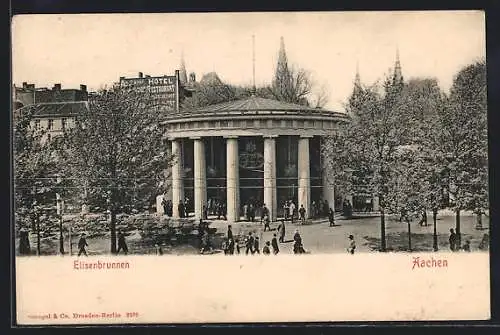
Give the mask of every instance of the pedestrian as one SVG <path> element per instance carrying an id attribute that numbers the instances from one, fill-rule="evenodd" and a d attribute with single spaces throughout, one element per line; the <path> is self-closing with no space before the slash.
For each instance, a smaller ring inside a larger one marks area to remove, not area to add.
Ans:
<path id="1" fill-rule="evenodd" d="M 179 217 L 182 218 L 184 218 L 185 214 L 185 210 L 184 205 L 182 201 L 183 200 L 180 200 L 178 206 Z"/>
<path id="2" fill-rule="evenodd" d="M 253 222 L 255 221 L 255 217 L 256 211 L 255 206 L 252 204 L 251 203 L 249 208 L 250 214 L 250 221 Z"/>
<path id="3" fill-rule="evenodd" d="M 290 200 L 289 209 L 289 215 L 292 225 L 293 223 L 295 212 L 295 205 L 292 200 Z"/>
<path id="4" fill-rule="evenodd" d="M 230 255 L 234 255 L 235 243 L 233 239 L 231 238 L 229 239 L 228 240 L 228 251 Z"/>
<path id="5" fill-rule="evenodd" d="M 306 211 L 303 205 L 302 204 L 299 210 L 301 224 L 305 224 L 305 217 Z"/>
<path id="6" fill-rule="evenodd" d="M 241 250 L 240 249 L 240 241 L 238 237 L 238 240 L 235 242 L 236 246 L 236 251 L 239 256 Z"/>
<path id="7" fill-rule="evenodd" d="M 302 239 L 298 230 L 298 228 L 295 232 L 293 239 L 295 241 L 293 249 L 294 254 L 297 254 L 302 253 Z"/>
<path id="8" fill-rule="evenodd" d="M 266 229 L 270 231 L 271 230 L 270 225 L 270 221 L 269 216 L 267 213 L 264 217 L 264 231 L 265 233 Z"/>
<path id="9" fill-rule="evenodd" d="M 161 245 L 160 245 L 157 243 L 155 243 L 156 256 L 157 255 L 163 255 L 163 251 Z"/>
<path id="10" fill-rule="evenodd" d="M 227 221 L 227 206 L 225 202 L 223 202 L 222 205 L 222 215 L 224 220 Z"/>
<path id="11" fill-rule="evenodd" d="M 254 250 L 253 248 L 252 254 L 256 253 L 259 254 L 260 254 L 259 239 L 259 238 L 257 235 L 254 240 Z"/>
<path id="12" fill-rule="evenodd" d="M 247 256 L 249 252 L 254 253 L 253 249 L 254 247 L 254 236 L 253 238 L 251 231 L 246 239 L 245 244 L 246 248 L 245 253 Z"/>
<path id="13" fill-rule="evenodd" d="M 279 253 L 279 247 L 278 242 L 276 236 L 276 234 L 273 234 L 273 238 L 271 243 L 273 250 L 273 254 L 275 254 L 275 255 Z"/>
<path id="14" fill-rule="evenodd" d="M 450 231 L 449 242 L 449 246 L 451 251 L 456 251 L 457 236 L 454 230 L 454 229 L 451 228 Z"/>
<path id="15" fill-rule="evenodd" d="M 227 255 L 229 253 L 228 240 L 224 239 L 222 243 L 222 250 L 223 250 L 225 255 Z"/>
<path id="16" fill-rule="evenodd" d="M 488 250 L 489 248 L 489 235 L 485 233 L 478 247 L 480 251 L 481 250 Z"/>
<path id="17" fill-rule="evenodd" d="M 266 204 L 263 204 L 261 218 L 261 225 L 264 220 L 265 222 L 266 217 L 269 215 L 269 211 L 267 207 L 266 208 Z"/>
<path id="18" fill-rule="evenodd" d="M 124 231 L 120 231 L 118 235 L 118 244 L 117 255 L 122 249 L 126 256 L 128 253 L 128 248 L 125 240 L 125 236 L 123 232 Z"/>
<path id="19" fill-rule="evenodd" d="M 186 196 L 184 203 L 184 216 L 185 218 L 189 217 L 190 207 L 191 206 L 190 199 L 187 197 Z"/>
<path id="20" fill-rule="evenodd" d="M 348 253 L 353 254 L 354 254 L 356 247 L 356 246 L 353 235 L 349 235 L 348 237 L 349 241 L 349 244 L 347 249 Z"/>
<path id="21" fill-rule="evenodd" d="M 85 233 L 82 233 L 78 243 L 79 253 L 78 251 L 78 255 L 79 257 L 82 253 L 86 256 L 88 256 L 85 247 L 89 246 L 88 245 L 85 236 L 86 236 Z"/>
<path id="22" fill-rule="evenodd" d="M 167 203 L 167 215 L 168 217 L 172 217 L 173 215 L 173 204 L 171 200 L 168 200 Z"/>
<path id="23" fill-rule="evenodd" d="M 280 243 L 284 243 L 285 236 L 286 230 L 285 226 L 285 222 L 282 218 L 280 226 L 279 225 L 278 230 L 280 234 L 279 241 Z"/>
<path id="24" fill-rule="evenodd" d="M 329 225 L 330 227 L 335 226 L 334 217 L 334 212 L 332 208 L 330 208 L 328 212 Z"/>
<path id="25" fill-rule="evenodd" d="M 245 221 L 249 221 L 248 209 L 248 205 L 245 203 L 243 207 L 243 211 L 244 219 Z"/>
<path id="26" fill-rule="evenodd" d="M 200 251 L 201 254 L 203 254 L 210 249 L 209 240 L 209 236 L 208 231 L 205 231 L 202 238 L 202 247 Z"/>
<path id="27" fill-rule="evenodd" d="M 203 205 L 202 214 L 203 219 L 208 220 L 208 210 L 206 205 Z"/>
<path id="28" fill-rule="evenodd" d="M 284 220 L 288 220 L 289 212 L 289 210 L 288 201 L 285 200 L 283 207 L 284 216 Z"/>
<path id="29" fill-rule="evenodd" d="M 232 225 L 228 225 L 228 229 L 227 236 L 228 239 L 233 239 Z"/>
<path id="30" fill-rule="evenodd" d="M 19 231 L 19 253 L 22 255 L 29 255 L 31 252 L 30 244 L 29 239 L 29 232 L 26 228 L 22 227 Z"/>
<path id="31" fill-rule="evenodd" d="M 269 249 L 270 242 L 268 241 L 267 240 L 263 249 L 263 254 L 266 255 L 270 255 L 270 247 Z"/>

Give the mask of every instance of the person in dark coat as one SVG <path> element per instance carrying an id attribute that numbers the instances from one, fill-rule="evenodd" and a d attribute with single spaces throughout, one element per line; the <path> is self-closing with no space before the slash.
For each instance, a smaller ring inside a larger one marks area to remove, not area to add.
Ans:
<path id="1" fill-rule="evenodd" d="M 275 255 L 279 253 L 279 247 L 278 242 L 276 236 L 276 234 L 273 234 L 273 238 L 271 243 L 273 250 L 273 254 L 275 254 Z"/>
<path id="2" fill-rule="evenodd" d="M 259 239 L 259 238 L 257 235 L 254 240 L 254 250 L 253 248 L 252 254 L 255 253 L 260 254 Z"/>
<path id="3" fill-rule="evenodd" d="M 206 205 L 203 205 L 202 214 L 203 219 L 208 220 L 208 210 Z"/>
<path id="4" fill-rule="evenodd" d="M 246 249 L 245 253 L 247 256 L 249 252 L 254 253 L 253 249 L 254 247 L 254 237 L 253 237 L 251 232 L 250 232 L 246 240 Z"/>
<path id="5" fill-rule="evenodd" d="M 269 245 L 270 247 L 270 242 L 268 241 L 266 241 L 266 243 L 263 249 L 263 254 L 266 255 L 270 255 L 270 250 Z"/>
<path id="6" fill-rule="evenodd" d="M 228 229 L 227 236 L 228 239 L 233 239 L 233 237 L 232 226 L 230 225 L 228 225 Z"/>
<path id="7" fill-rule="evenodd" d="M 334 218 L 334 213 L 333 209 L 330 208 L 328 213 L 329 225 L 330 227 L 335 225 Z"/>
<path id="8" fill-rule="evenodd" d="M 261 225 L 262 223 L 266 218 L 267 217 L 269 216 L 269 211 L 265 204 L 263 204 L 262 212 L 261 217 Z"/>
<path id="9" fill-rule="evenodd" d="M 79 257 L 82 253 L 86 256 L 88 256 L 85 247 L 89 246 L 88 245 L 85 236 L 87 236 L 83 233 L 82 233 L 78 243 L 79 253 L 78 251 L 78 255 Z"/>
<path id="10" fill-rule="evenodd" d="M 284 243 L 285 236 L 286 230 L 285 226 L 285 222 L 282 218 L 280 226 L 279 225 L 278 230 L 280 234 L 279 241 L 280 243 Z"/>
<path id="11" fill-rule="evenodd" d="M 248 212 L 249 210 L 249 219 L 252 223 L 253 222 L 255 221 L 255 206 L 252 204 L 250 204 L 249 207 Z"/>
<path id="12" fill-rule="evenodd" d="M 294 245 L 293 250 L 295 254 L 303 253 L 302 252 L 302 239 L 298 230 L 296 230 L 293 238 L 295 242 Z"/>
<path id="13" fill-rule="evenodd" d="M 230 255 L 234 255 L 235 243 L 233 239 L 231 238 L 229 238 L 228 241 L 228 252 Z"/>
<path id="14" fill-rule="evenodd" d="M 349 245 L 347 249 L 348 253 L 353 254 L 354 254 L 356 247 L 356 245 L 354 240 L 354 236 L 353 235 L 349 235 L 348 237 L 349 241 Z"/>
<path id="15" fill-rule="evenodd" d="M 457 236 L 454 230 L 455 229 L 450 229 L 449 244 L 449 246 L 451 251 L 455 251 L 457 250 L 456 246 L 457 240 Z"/>
<path id="16" fill-rule="evenodd" d="M 302 204 L 299 210 L 299 212 L 301 224 L 305 224 L 305 217 L 306 211 L 303 205 Z"/>
<path id="17" fill-rule="evenodd" d="M 264 233 L 267 230 L 271 231 L 270 224 L 270 219 L 268 214 L 267 213 L 264 217 Z"/>
<path id="18" fill-rule="evenodd" d="M 117 255 L 122 249 L 126 256 L 128 253 L 128 249 L 123 231 L 120 231 L 118 235 L 118 244 Z"/>
<path id="19" fill-rule="evenodd" d="M 29 255 L 31 252 L 30 244 L 29 239 L 29 233 L 27 229 L 23 227 L 23 228 L 20 229 L 19 234 L 19 253 L 22 255 Z"/>

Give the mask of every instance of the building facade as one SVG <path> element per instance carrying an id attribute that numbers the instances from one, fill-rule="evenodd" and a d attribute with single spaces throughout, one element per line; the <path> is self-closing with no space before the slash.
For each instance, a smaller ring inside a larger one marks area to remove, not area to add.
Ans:
<path id="1" fill-rule="evenodd" d="M 227 205 L 227 219 L 231 222 L 239 221 L 243 213 L 243 206 L 252 204 L 258 209 L 265 204 L 273 221 L 283 214 L 284 201 L 292 200 L 297 207 L 304 206 L 307 217 L 311 216 L 313 207 L 328 201 L 329 207 L 333 208 L 335 203 L 335 195 L 332 183 L 328 183 L 320 152 L 322 137 L 335 131 L 347 118 L 345 114 L 251 96 L 247 99 L 212 105 L 202 108 L 170 115 L 164 123 L 169 147 L 176 158 L 171 169 L 168 191 L 165 196 L 173 202 L 173 217 L 179 217 L 178 204 L 187 198 L 194 204 L 193 209 L 196 218 L 201 218 L 204 206 L 208 206 L 212 201 L 219 201 Z"/>
<path id="2" fill-rule="evenodd" d="M 87 108 L 88 94 L 86 85 L 80 85 L 80 89 L 63 89 L 60 84 L 55 84 L 51 89 L 47 88 L 38 88 L 33 84 L 25 83 L 20 87 L 13 86 L 13 93 L 14 113 L 21 113 L 28 108 L 36 108 L 36 112 L 31 120 L 30 125 L 33 129 L 43 130 L 44 134 L 42 138 L 42 142 L 50 141 L 53 138 L 62 134 L 66 128 L 73 126 L 75 118 L 83 109 Z"/>

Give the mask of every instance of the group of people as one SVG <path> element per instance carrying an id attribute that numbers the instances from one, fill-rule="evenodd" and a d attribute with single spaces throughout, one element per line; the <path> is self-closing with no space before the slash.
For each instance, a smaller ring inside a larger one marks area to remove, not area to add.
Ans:
<path id="1" fill-rule="evenodd" d="M 181 218 L 185 218 L 189 217 L 189 214 L 192 210 L 192 204 L 189 198 L 187 197 L 183 200 L 185 201 L 180 200 L 178 205 L 177 206 L 178 211 L 180 219 Z M 165 198 L 165 195 L 162 201 L 162 205 L 164 210 L 164 214 L 169 217 L 173 217 L 173 204 L 171 200 Z"/>
<path id="2" fill-rule="evenodd" d="M 253 222 L 255 221 L 257 206 L 252 203 L 246 204 L 246 202 L 243 206 L 243 216 L 245 221 Z"/>
<path id="3" fill-rule="evenodd" d="M 346 218 L 352 218 L 353 207 L 350 201 L 346 199 L 345 198 L 342 204 L 342 216 Z"/>
<path id="4" fill-rule="evenodd" d="M 461 240 L 461 236 L 457 233 L 451 227 L 450 231 L 449 242 L 450 249 L 452 252 L 456 252 L 462 250 L 466 252 L 470 252 L 471 250 L 471 242 L 468 238 L 465 242 L 463 246 L 460 245 Z"/>
<path id="5" fill-rule="evenodd" d="M 125 234 L 121 229 L 118 233 L 116 254 L 119 254 L 121 250 L 126 256 L 128 253 L 128 248 L 125 237 Z M 88 256 L 86 248 L 88 245 L 86 238 L 86 234 L 82 233 L 78 242 L 78 247 L 79 251 L 77 256 L 81 256 L 83 254 L 84 256 Z"/>

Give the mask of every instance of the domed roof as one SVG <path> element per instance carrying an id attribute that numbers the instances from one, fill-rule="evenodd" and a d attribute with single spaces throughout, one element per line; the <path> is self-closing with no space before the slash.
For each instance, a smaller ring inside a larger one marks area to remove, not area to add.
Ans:
<path id="1" fill-rule="evenodd" d="M 293 112 L 300 112 L 309 114 L 312 113 L 317 113 L 321 114 L 326 113 L 336 113 L 319 108 L 314 108 L 306 106 L 284 102 L 272 99 L 263 98 L 254 96 L 245 99 L 237 100 L 211 105 L 206 106 L 189 111 L 184 114 L 196 114 L 217 113 L 234 112 L 257 111 L 280 111 L 284 112 L 288 111 Z"/>

